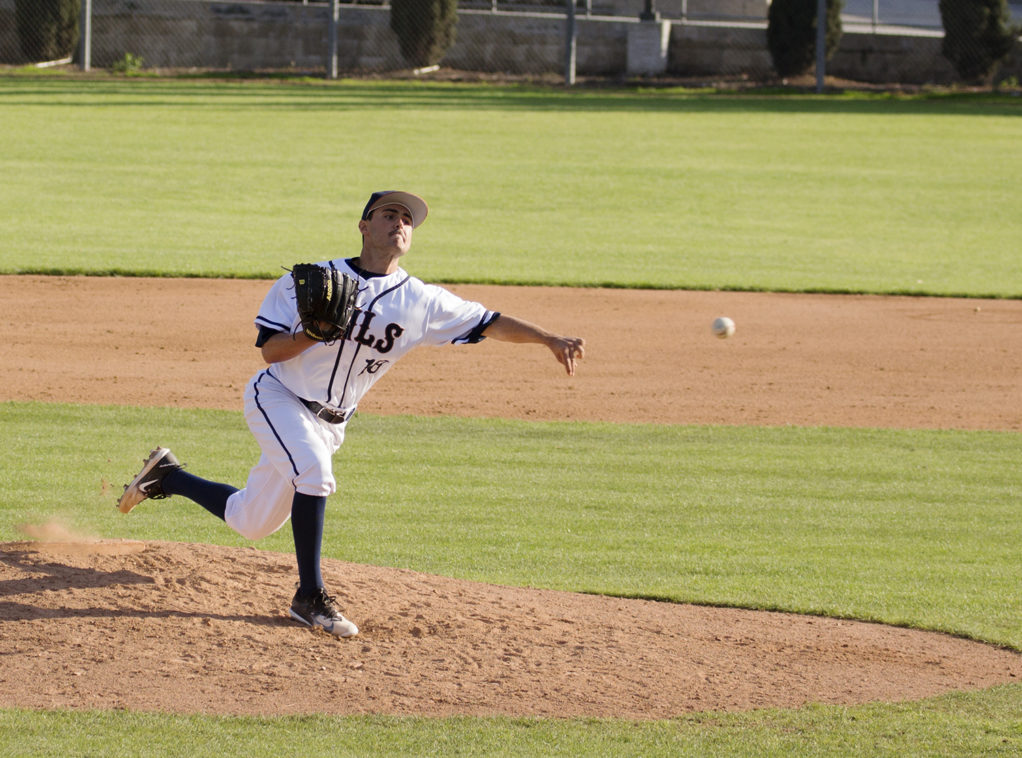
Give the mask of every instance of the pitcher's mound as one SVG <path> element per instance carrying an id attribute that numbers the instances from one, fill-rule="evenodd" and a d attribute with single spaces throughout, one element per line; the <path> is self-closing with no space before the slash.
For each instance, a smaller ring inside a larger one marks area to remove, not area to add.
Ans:
<path id="1" fill-rule="evenodd" d="M 858 622 L 487 585 L 412 572 L 324 560 L 324 576 L 344 613 L 362 628 L 358 636 L 344 641 L 297 625 L 286 616 L 296 577 L 293 555 L 195 544 L 94 541 L 78 543 L 0 543 L 0 656 L 0 707 L 126 709 L 234 714 L 357 713 L 663 718 L 695 710 L 726 710 L 921 698 L 953 690 L 981 688 L 1022 678 L 1022 655 L 946 635 Z"/>

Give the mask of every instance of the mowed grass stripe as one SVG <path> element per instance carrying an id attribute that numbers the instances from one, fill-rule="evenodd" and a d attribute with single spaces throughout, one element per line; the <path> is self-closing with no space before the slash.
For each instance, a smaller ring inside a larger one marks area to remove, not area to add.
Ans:
<path id="1" fill-rule="evenodd" d="M 1022 649 L 1019 548 L 1022 532 L 1017 512 L 1022 436 L 1012 433 L 543 423 L 359 415 L 352 424 L 336 465 L 341 491 L 330 499 L 324 553 L 342 560 L 406 568 L 487 582 L 859 618 L 944 631 Z M 15 442 L 0 451 L 0 539 L 18 539 L 17 524 L 60 516 L 81 529 L 108 537 L 249 544 L 187 500 L 175 499 L 123 517 L 112 508 L 116 493 L 152 445 L 170 445 L 196 474 L 241 485 L 258 452 L 238 413 L 8 403 L 0 407 L 3 427 Z M 286 553 L 292 549 L 289 530 L 282 530 L 257 546 Z M 60 467 L 38 465 L 40 461 L 61 461 Z"/>
<path id="2" fill-rule="evenodd" d="M 14 738 L 4 747 L 10 758 L 65 758 L 70 755 L 100 755 L 112 757 L 209 758 L 256 755 L 353 757 L 376 756 L 409 757 L 447 755 L 472 756 L 640 756 L 644 758 L 704 758 L 708 756 L 748 756 L 787 758 L 793 755 L 833 756 L 864 755 L 951 756 L 1014 755 L 1022 748 L 1018 724 L 1018 685 L 965 694 L 959 693 L 913 702 L 850 707 L 811 705 L 795 710 L 766 709 L 747 713 L 689 713 L 667 721 L 630 722 L 620 720 L 574 719 L 452 718 L 437 719 L 382 716 L 239 718 L 136 713 L 0 710 L 0 731 Z"/>
<path id="3" fill-rule="evenodd" d="M 0 271 L 69 271 L 272 277 L 295 256 L 323 260 L 357 248 L 356 217 L 370 191 L 385 187 L 413 188 L 432 202 L 431 220 L 419 230 L 410 267 L 424 278 L 444 281 L 737 289 L 895 292 L 1019 297 L 1022 287 L 1014 272 L 1022 222 L 1014 203 L 1022 191 L 1022 176 L 1007 159 L 1018 141 L 1022 104 L 1011 98 L 729 97 L 678 91 L 565 92 L 557 89 L 426 83 L 107 81 L 6 77 L 0 79 L 0 170 L 18 180 L 0 185 L 0 216 L 6 243 L 0 253 Z"/>

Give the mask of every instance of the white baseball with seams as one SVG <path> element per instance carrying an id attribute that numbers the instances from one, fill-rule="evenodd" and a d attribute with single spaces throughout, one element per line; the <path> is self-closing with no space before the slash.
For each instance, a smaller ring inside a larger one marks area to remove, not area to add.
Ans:
<path id="1" fill-rule="evenodd" d="M 712 332 L 719 338 L 724 339 L 732 336 L 735 332 L 735 324 L 733 320 L 727 317 L 722 316 L 715 319 L 712 324 Z"/>

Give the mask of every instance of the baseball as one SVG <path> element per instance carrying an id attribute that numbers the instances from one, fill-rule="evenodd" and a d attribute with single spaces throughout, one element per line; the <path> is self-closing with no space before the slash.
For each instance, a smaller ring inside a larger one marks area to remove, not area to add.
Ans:
<path id="1" fill-rule="evenodd" d="M 715 319 L 712 324 L 712 332 L 719 338 L 724 339 L 730 337 L 735 333 L 735 324 L 731 318 L 721 316 Z"/>

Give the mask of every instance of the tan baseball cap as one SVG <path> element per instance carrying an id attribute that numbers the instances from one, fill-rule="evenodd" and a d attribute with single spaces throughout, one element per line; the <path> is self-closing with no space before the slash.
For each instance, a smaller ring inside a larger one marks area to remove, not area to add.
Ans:
<path id="1" fill-rule="evenodd" d="M 366 220 L 374 210 L 385 205 L 396 204 L 406 208 L 411 215 L 413 228 L 419 226 L 425 219 L 428 213 L 428 207 L 425 201 L 420 197 L 411 193 L 399 191 L 377 191 L 372 194 L 362 213 L 362 220 Z"/>

